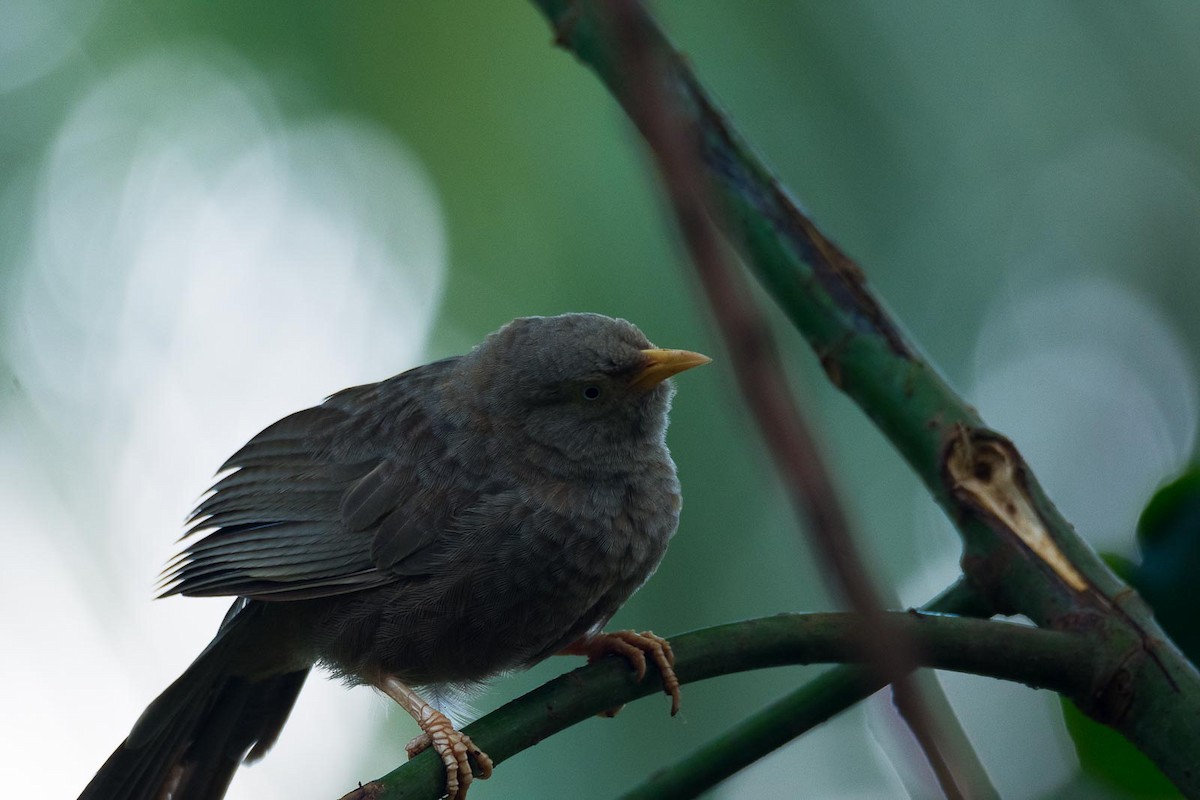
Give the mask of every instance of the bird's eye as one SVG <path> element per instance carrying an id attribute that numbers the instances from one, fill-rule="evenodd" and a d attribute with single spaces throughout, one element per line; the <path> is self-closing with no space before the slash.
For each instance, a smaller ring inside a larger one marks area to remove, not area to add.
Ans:
<path id="1" fill-rule="evenodd" d="M 582 389 L 581 395 L 585 400 L 594 401 L 600 398 L 603 392 L 598 384 L 586 384 Z"/>

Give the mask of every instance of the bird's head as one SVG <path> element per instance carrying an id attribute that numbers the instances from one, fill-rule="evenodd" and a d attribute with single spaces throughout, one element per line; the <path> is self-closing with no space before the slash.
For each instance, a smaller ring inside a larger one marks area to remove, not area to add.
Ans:
<path id="1" fill-rule="evenodd" d="M 656 349 L 633 323 L 596 314 L 568 314 L 559 316 L 518 318 L 491 335 L 463 360 L 480 409 L 497 423 L 497 432 L 516 432 L 572 461 L 623 459 L 645 443 L 660 444 L 664 437 L 673 389 L 670 376 L 710 361 L 708 357 L 690 351 Z"/>

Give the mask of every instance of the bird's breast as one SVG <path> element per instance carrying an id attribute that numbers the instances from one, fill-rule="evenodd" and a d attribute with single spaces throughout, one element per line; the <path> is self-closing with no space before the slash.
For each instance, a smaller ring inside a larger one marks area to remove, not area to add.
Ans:
<path id="1" fill-rule="evenodd" d="M 538 545 L 550 551 L 545 554 L 552 565 L 557 562 L 570 566 L 563 571 L 577 573 L 573 579 L 594 582 L 598 585 L 635 580 L 640 584 L 658 564 L 677 525 L 681 502 L 673 465 L 668 463 L 625 473 L 599 476 L 591 480 L 545 481 L 532 484 L 529 501 L 538 508 L 546 523 L 534 526 L 533 535 L 546 539 Z"/>
<path id="2" fill-rule="evenodd" d="M 364 610 L 338 621 L 339 636 L 354 640 L 326 660 L 345 673 L 359 675 L 394 674 L 416 683 L 478 681 L 512 668 L 529 666 L 604 623 L 655 570 L 677 525 L 680 493 L 670 465 L 619 475 L 598 476 L 594 481 L 531 479 L 491 495 L 486 505 L 461 511 L 454 544 L 428 576 L 399 582 L 365 601 Z M 365 658 L 360 641 L 373 643 Z"/>

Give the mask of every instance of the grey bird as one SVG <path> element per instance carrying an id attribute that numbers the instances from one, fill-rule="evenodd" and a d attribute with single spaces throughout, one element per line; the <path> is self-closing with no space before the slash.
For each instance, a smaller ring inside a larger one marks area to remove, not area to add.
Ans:
<path id="1" fill-rule="evenodd" d="M 448 797 L 461 800 L 474 777 L 488 778 L 493 764 L 417 689 L 474 685 L 558 653 L 598 658 L 611 652 L 624 656 L 644 676 L 647 656 L 658 665 L 675 713 L 680 698 L 668 643 L 651 633 L 601 633 L 602 627 L 656 569 L 678 524 L 681 492 L 665 440 L 674 374 L 710 361 L 699 353 L 655 348 L 634 324 L 592 313 L 515 319 L 465 355 L 421 366 L 379 383 L 346 389 L 265 429 L 222 465 L 217 482 L 190 518 L 192 540 L 163 573 L 163 595 L 237 597 L 212 641 L 187 670 L 150 705 L 81 795 L 81 800 L 216 800 L 223 796 L 240 762 L 260 758 L 276 740 L 312 667 L 319 665 L 351 683 L 378 687 L 414 716 L 423 733 L 406 748 L 411 756 L 432 745 L 445 765 Z"/>

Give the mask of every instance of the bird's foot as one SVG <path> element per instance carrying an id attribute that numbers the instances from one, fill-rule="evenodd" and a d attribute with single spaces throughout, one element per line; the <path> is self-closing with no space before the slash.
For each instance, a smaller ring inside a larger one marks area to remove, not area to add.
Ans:
<path id="1" fill-rule="evenodd" d="M 590 664 L 610 654 L 620 655 L 632 664 L 638 681 L 645 679 L 648 654 L 661 672 L 664 693 L 671 698 L 671 716 L 676 715 L 680 709 L 681 699 L 680 684 L 673 667 L 675 658 L 668 640 L 649 631 L 639 633 L 631 630 L 626 630 L 600 634 L 574 642 L 561 652 L 565 654 L 586 656 Z M 606 712 L 604 716 L 615 716 L 623 707 L 619 706 Z"/>
<path id="2" fill-rule="evenodd" d="M 490 757 L 474 744 L 469 736 L 456 729 L 448 718 L 423 700 L 405 685 L 389 677 L 380 687 L 404 707 L 415 719 L 423 732 L 404 747 L 410 759 L 432 746 L 444 765 L 446 777 L 446 795 L 449 800 L 463 800 L 471 783 L 475 778 L 486 779 L 492 775 L 493 763 Z M 474 759 L 476 770 L 472 768 L 470 759 Z"/>
<path id="3" fill-rule="evenodd" d="M 474 744 L 470 737 L 454 728 L 449 719 L 428 705 L 418 720 L 423 732 L 404 747 L 410 759 L 432 746 L 442 761 L 446 772 L 446 787 L 448 800 L 463 800 L 473 778 L 486 779 L 492 775 L 493 761 Z M 468 757 L 473 757 L 478 767 L 477 774 L 472 768 Z"/>

